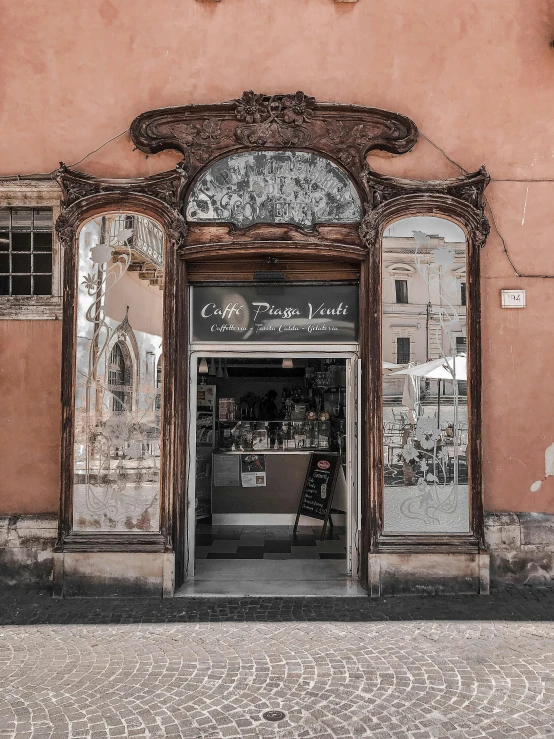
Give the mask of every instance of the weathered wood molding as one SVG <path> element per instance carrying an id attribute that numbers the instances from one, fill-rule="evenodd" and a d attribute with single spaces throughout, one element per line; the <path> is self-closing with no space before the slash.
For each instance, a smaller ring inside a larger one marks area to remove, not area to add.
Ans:
<path id="1" fill-rule="evenodd" d="M 52 294 L 48 296 L 0 296 L 0 320 L 62 320 L 62 310 L 61 286 L 63 254 L 54 230 L 52 246 Z M 62 194 L 59 186 L 52 178 L 44 179 L 27 179 L 16 176 L 0 181 L 0 207 L 16 207 L 31 208 L 52 207 L 54 223 L 60 214 Z"/>
<path id="2" fill-rule="evenodd" d="M 163 201 L 167 206 L 179 210 L 186 181 L 186 174 L 179 165 L 174 170 L 153 175 L 145 178 L 121 179 L 98 178 L 80 171 L 72 169 L 61 162 L 60 167 L 55 174 L 56 181 L 61 189 L 63 200 L 62 204 L 64 211 L 78 201 L 93 195 L 114 195 L 121 196 L 127 194 L 145 195 Z"/>
<path id="3" fill-rule="evenodd" d="M 186 237 L 187 226 L 177 206 L 181 197 L 182 175 L 180 171 L 133 180 L 113 180 L 99 179 L 62 167 L 56 175 L 64 196 L 61 213 L 56 223 L 56 232 L 64 250 L 64 290 L 62 342 L 62 417 L 61 488 L 58 551 L 170 551 L 173 547 L 173 523 L 185 515 L 173 509 L 181 502 L 175 499 L 173 490 L 184 490 L 185 482 L 181 474 L 183 456 L 180 451 L 186 443 L 186 426 L 179 419 L 185 411 L 175 403 L 187 393 L 182 384 L 186 381 L 181 372 L 174 372 L 171 362 L 164 362 L 162 418 L 163 455 L 174 462 L 163 465 L 161 476 L 161 492 L 160 533 L 135 533 L 131 536 L 121 536 L 112 532 L 72 532 L 73 500 L 73 456 L 75 376 L 75 342 L 78 244 L 78 233 L 84 222 L 103 213 L 116 212 L 144 215 L 159 223 L 165 234 L 165 274 L 168 284 L 164 292 L 163 352 L 166 357 L 183 357 L 186 351 L 186 342 L 175 332 L 175 314 L 182 292 L 175 275 L 179 261 L 178 252 Z M 174 524 L 181 532 L 182 522 Z"/>
<path id="4" fill-rule="evenodd" d="M 425 193 L 442 194 L 461 200 L 477 208 L 483 209 L 483 193 L 490 180 L 489 176 L 484 165 L 475 172 L 444 180 L 413 180 L 388 176 L 374 171 L 368 165 L 363 171 L 362 178 L 370 193 L 370 209 L 375 209 L 385 202 L 394 198 L 409 194 Z"/>
<path id="5" fill-rule="evenodd" d="M 131 124 L 131 139 L 142 152 L 153 153 L 174 149 L 182 153 L 184 161 L 172 172 L 136 180 L 99 179 L 62 167 L 57 176 L 65 198 L 56 228 L 66 247 L 63 347 L 63 482 L 60 545 L 88 551 L 126 547 L 164 547 L 175 552 L 175 583 L 180 584 L 184 578 L 187 474 L 186 449 L 188 430 L 187 410 L 189 337 L 186 296 L 191 274 L 200 264 L 204 275 L 209 272 L 209 261 L 248 261 L 270 255 L 313 262 L 315 274 L 319 260 L 357 267 L 360 284 L 360 351 L 362 368 L 361 417 L 372 422 L 362 424 L 360 436 L 362 519 L 361 581 L 368 583 L 369 556 L 380 551 L 434 551 L 479 552 L 484 548 L 481 470 L 481 347 L 479 250 L 488 235 L 489 225 L 483 211 L 483 192 L 489 180 L 486 170 L 443 181 L 419 181 L 391 177 L 372 171 L 365 160 L 368 153 L 379 149 L 398 155 L 412 150 L 419 136 L 414 122 L 401 115 L 373 108 L 319 102 L 301 92 L 273 96 L 246 91 L 240 98 L 219 104 L 192 105 L 152 110 L 139 115 Z M 86 539 L 71 531 L 71 494 L 76 276 L 76 233 L 86 219 L 114 210 L 155 218 L 164 228 L 166 243 L 164 288 L 162 446 L 161 539 L 125 540 L 112 533 L 88 533 Z M 467 388 L 471 415 L 469 448 L 472 497 L 471 534 L 444 538 L 433 536 L 382 536 L 383 477 L 381 326 L 381 296 L 382 282 L 381 239 L 385 228 L 396 219 L 426 215 L 452 219 L 464 229 L 468 238 L 468 351 L 473 369 Z M 219 158 L 241 151 L 296 150 L 315 152 L 341 165 L 358 189 L 364 214 L 360 224 L 318 224 L 309 233 L 291 224 L 258 224 L 239 230 L 218 223 L 187 224 L 182 215 L 188 192 L 200 171 Z"/>
<path id="6" fill-rule="evenodd" d="M 361 349 L 362 365 L 368 368 L 367 391 L 362 398 L 362 416 L 373 420 L 369 427 L 365 456 L 369 460 L 367 468 L 370 496 L 368 517 L 362 516 L 362 540 L 370 541 L 370 553 L 388 552 L 447 551 L 461 554 L 485 549 L 482 490 L 481 401 L 481 331 L 480 250 L 491 230 L 483 208 L 483 193 L 490 179 L 484 167 L 476 172 L 441 181 L 423 181 L 389 177 L 375 172 L 366 166 L 362 175 L 369 202 L 368 208 L 360 226 L 360 236 L 368 248 L 367 277 L 368 292 L 372 297 L 365 310 L 368 318 L 366 330 L 375 338 L 371 351 L 362 342 Z M 382 535 L 384 482 L 382 472 L 383 426 L 381 395 L 382 370 L 381 311 L 375 307 L 381 305 L 382 277 L 382 257 L 381 242 L 386 226 L 403 218 L 422 215 L 448 219 L 460 225 L 467 235 L 468 250 L 467 265 L 468 315 L 467 327 L 469 360 L 472 368 L 468 382 L 470 483 L 471 495 L 470 534 L 428 535 Z M 362 567 L 369 568 L 362 557 Z"/>
<path id="7" fill-rule="evenodd" d="M 382 150 L 395 154 L 402 154 L 414 147 L 418 137 L 417 126 L 408 118 L 396 113 L 363 106 L 321 102 L 301 92 L 270 95 L 246 90 L 240 98 L 219 104 L 192 105 L 157 109 L 139 115 L 131 124 L 130 135 L 135 146 L 146 153 L 154 153 L 169 149 L 181 151 L 190 178 L 209 162 L 226 154 L 257 149 L 300 149 L 316 152 L 329 157 L 342 164 L 357 181 L 365 164 L 366 155 L 373 150 Z"/>
<path id="8" fill-rule="evenodd" d="M 396 178 L 378 173 L 367 166 L 361 176 L 368 194 L 368 208 L 360 228 L 361 237 L 367 244 L 375 243 L 386 226 L 393 221 L 409 215 L 435 215 L 457 221 L 481 247 L 490 233 L 490 225 L 484 214 L 483 193 L 491 179 L 484 166 L 475 172 L 445 180 L 435 180 L 431 181 Z"/>

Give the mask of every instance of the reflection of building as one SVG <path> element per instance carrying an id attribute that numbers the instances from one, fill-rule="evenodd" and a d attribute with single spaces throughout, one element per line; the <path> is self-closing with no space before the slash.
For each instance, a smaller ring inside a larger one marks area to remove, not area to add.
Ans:
<path id="1" fill-rule="evenodd" d="M 397 364 L 418 363 L 464 351 L 466 332 L 465 286 L 466 280 L 466 243 L 445 242 L 444 237 L 430 236 L 427 244 L 420 244 L 415 237 L 407 238 L 389 237 L 383 238 L 383 360 Z M 435 252 L 444 258 L 444 263 L 435 263 Z M 445 327 L 446 322 L 458 324 Z"/>
<path id="2" fill-rule="evenodd" d="M 163 242 L 161 229 L 154 223 L 143 217 L 118 215 L 96 219 L 88 223 L 81 232 L 76 397 L 74 524 L 76 531 L 93 528 L 149 530 L 158 526 L 159 510 L 160 406 L 161 363 Z"/>
<path id="3" fill-rule="evenodd" d="M 388 364 L 401 365 L 397 370 L 425 365 L 430 361 L 466 352 L 466 302 L 465 298 L 467 246 L 465 241 L 447 240 L 444 234 L 449 227 L 447 220 L 411 219 L 420 227 L 409 236 L 386 232 L 383 241 L 382 291 L 383 295 L 383 430 L 384 452 L 384 526 L 386 531 L 411 532 L 430 530 L 467 531 L 468 511 L 468 482 L 467 451 L 468 439 L 466 382 L 432 379 L 419 376 L 396 375 L 387 369 Z M 405 230 L 409 227 L 401 222 L 395 227 Z"/>
<path id="4" fill-rule="evenodd" d="M 466 281 L 466 242 L 445 242 L 444 237 L 429 236 L 427 243 L 422 244 L 414 237 L 389 237 L 383 238 L 383 360 L 396 364 L 422 363 L 428 360 L 465 351 L 466 329 L 465 285 Z M 437 264 L 436 256 L 444 261 Z"/>

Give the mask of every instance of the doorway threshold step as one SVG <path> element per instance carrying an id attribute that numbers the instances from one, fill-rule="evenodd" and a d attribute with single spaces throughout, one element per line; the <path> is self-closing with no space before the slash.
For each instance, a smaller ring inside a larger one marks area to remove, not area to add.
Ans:
<path id="1" fill-rule="evenodd" d="M 189 596 L 202 597 L 296 597 L 300 598 L 319 597 L 368 597 L 367 593 L 357 581 L 346 578 L 326 581 L 300 580 L 293 581 L 283 580 L 264 581 L 260 580 L 194 580 L 188 581 L 175 593 L 175 597 L 185 597 Z"/>
<path id="2" fill-rule="evenodd" d="M 245 597 L 250 596 L 289 597 L 316 597 L 320 596 L 339 597 L 367 597 L 367 593 L 359 584 L 356 578 L 349 577 L 346 573 L 346 560 L 198 560 L 196 564 L 195 577 L 190 579 L 176 592 L 175 596 L 200 596 Z"/>
<path id="3" fill-rule="evenodd" d="M 344 580 L 347 576 L 345 559 L 337 560 L 282 560 L 254 559 L 250 560 L 224 559 L 215 559 L 211 560 L 197 560 L 195 568 L 195 580 L 214 580 L 221 581 L 252 580 L 323 581 Z"/>

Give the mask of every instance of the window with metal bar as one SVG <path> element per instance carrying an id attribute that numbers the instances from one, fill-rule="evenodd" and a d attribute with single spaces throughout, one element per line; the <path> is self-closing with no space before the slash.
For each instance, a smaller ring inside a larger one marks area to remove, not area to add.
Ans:
<path id="1" fill-rule="evenodd" d="M 115 413 L 123 413 L 131 410 L 131 370 L 129 358 L 125 356 L 128 352 L 125 346 L 122 342 L 117 342 L 113 347 L 110 354 L 110 359 L 108 371 L 108 388 L 112 395 L 112 411 Z"/>
<path id="2" fill-rule="evenodd" d="M 407 304 L 408 302 L 408 285 L 407 280 L 395 280 L 396 299 L 396 303 Z"/>
<path id="3" fill-rule="evenodd" d="M 52 208 L 0 208 L 0 295 L 13 296 L 47 296 L 52 294 L 52 230 L 53 212 Z"/>
<path id="4" fill-rule="evenodd" d="M 397 360 L 396 360 L 398 364 L 406 364 L 410 362 L 410 339 L 403 337 L 398 337 L 396 341 L 397 345 Z"/>
<path id="5" fill-rule="evenodd" d="M 462 282 L 460 285 L 461 293 L 461 304 L 462 306 L 466 306 L 466 299 L 467 301 L 466 294 L 466 283 Z"/>

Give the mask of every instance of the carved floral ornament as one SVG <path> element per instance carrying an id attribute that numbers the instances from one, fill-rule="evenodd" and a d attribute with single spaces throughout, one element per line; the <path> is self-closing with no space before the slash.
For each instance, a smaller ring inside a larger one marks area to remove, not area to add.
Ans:
<path id="1" fill-rule="evenodd" d="M 115 211 L 142 214 L 159 222 L 163 227 L 167 241 L 175 247 L 181 246 L 186 236 L 187 226 L 180 211 L 186 179 L 179 165 L 172 171 L 154 175 L 147 178 L 125 179 L 112 179 L 98 178 L 67 167 L 62 164 L 56 175 L 56 179 L 61 188 L 63 197 L 61 213 L 55 225 L 58 238 L 63 247 L 71 247 L 77 232 L 85 220 L 95 215 Z"/>
<path id="2" fill-rule="evenodd" d="M 375 172 L 366 163 L 362 175 L 364 189 L 368 194 L 368 201 L 365 214 L 360 225 L 360 236 L 366 244 L 376 244 L 384 228 L 392 222 L 408 216 L 433 215 L 450 219 L 464 226 L 469 236 L 478 247 L 483 247 L 490 232 L 490 225 L 484 213 L 484 191 L 491 179 L 484 165 L 476 172 L 449 179 L 437 181 L 411 180 L 392 177 Z"/>
<path id="3" fill-rule="evenodd" d="M 85 212 L 84 205 L 95 197 L 109 207 L 130 210 L 129 199 L 144 197 L 156 199 L 165 210 L 164 225 L 169 240 L 182 243 L 187 228 L 180 215 L 186 191 L 201 169 L 224 158 L 248 152 L 302 152 L 322 155 L 343 166 L 363 197 L 364 218 L 340 217 L 341 222 L 361 222 L 360 231 L 365 244 L 376 243 L 385 216 L 400 209 L 399 204 L 416 203 L 421 212 L 430 212 L 434 206 L 444 215 L 458 215 L 467 220 L 477 240 L 484 242 L 490 228 L 484 216 L 482 195 L 489 178 L 484 168 L 474 173 L 443 181 L 416 181 L 390 177 L 375 172 L 367 165 L 366 156 L 374 149 L 401 155 L 414 147 L 418 136 L 417 128 L 411 120 L 399 114 L 368 107 L 319 102 L 301 91 L 291 94 L 266 95 L 249 90 L 237 99 L 218 104 L 193 105 L 152 110 L 139 115 L 131 124 L 130 135 L 137 148 L 146 153 L 154 153 L 170 149 L 181 151 L 183 159 L 173 171 L 133 180 L 100 179 L 62 166 L 56 175 L 64 196 L 62 211 L 69 217 L 57 224 L 60 236 L 69 234 L 71 213 Z M 319 218 L 301 214 L 300 222 L 323 222 Z"/>
<path id="4" fill-rule="evenodd" d="M 360 173 L 367 153 L 373 149 L 381 149 L 398 154 L 409 151 L 417 141 L 417 130 L 414 123 L 407 118 L 398 114 L 361 106 L 321 103 L 299 91 L 293 94 L 268 95 L 247 90 L 239 99 L 216 105 L 195 105 L 154 110 L 138 116 L 131 125 L 131 137 L 137 148 L 148 153 L 153 153 L 168 149 L 176 149 L 182 152 L 189 176 L 211 160 L 227 153 L 256 148 L 300 148 L 328 154 L 340 162 L 356 175 Z"/>

